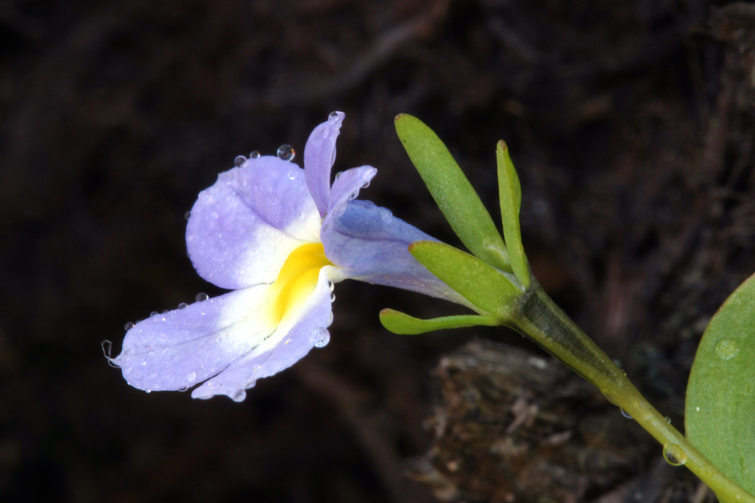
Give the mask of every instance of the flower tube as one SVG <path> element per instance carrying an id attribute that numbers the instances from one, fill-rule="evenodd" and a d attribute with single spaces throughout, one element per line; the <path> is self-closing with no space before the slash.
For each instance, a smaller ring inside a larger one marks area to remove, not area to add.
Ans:
<path id="1" fill-rule="evenodd" d="M 142 320 L 127 332 L 121 354 L 110 361 L 120 367 L 128 384 L 147 391 L 182 390 L 198 385 L 191 394 L 195 398 L 207 398 L 222 394 L 241 402 L 256 381 L 289 367 L 314 348 L 328 344 L 333 284 L 348 278 L 415 291 L 469 306 L 469 302 L 436 278 L 407 251 L 410 243 L 435 239 L 371 203 L 354 199 L 378 172 L 374 167 L 364 166 L 343 171 L 331 185 L 331 170 L 335 160 L 336 141 L 345 114 L 335 111 L 311 133 L 304 150 L 304 168 L 275 156 L 250 157 L 238 166 L 219 175 L 216 184 L 201 192 L 191 211 L 186 233 L 188 254 L 200 277 L 231 292 Z"/>

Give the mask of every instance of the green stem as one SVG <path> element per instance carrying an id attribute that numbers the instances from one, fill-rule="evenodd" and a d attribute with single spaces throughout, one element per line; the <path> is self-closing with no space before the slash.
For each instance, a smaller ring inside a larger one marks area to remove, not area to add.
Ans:
<path id="1" fill-rule="evenodd" d="M 672 465 L 684 464 L 713 490 L 721 501 L 728 503 L 738 502 L 755 503 L 755 498 L 722 473 L 655 409 L 639 392 L 622 371 L 547 295 L 533 278 L 531 286 L 521 299 L 507 325 L 529 337 L 544 349 L 565 363 L 576 372 L 598 387 L 610 402 L 620 407 L 663 445 L 664 456 Z"/>

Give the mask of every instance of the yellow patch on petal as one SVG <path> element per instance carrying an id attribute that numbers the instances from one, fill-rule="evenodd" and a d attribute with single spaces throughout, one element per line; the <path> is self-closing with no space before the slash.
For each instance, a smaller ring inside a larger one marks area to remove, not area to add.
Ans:
<path id="1" fill-rule="evenodd" d="M 273 299 L 271 315 L 275 324 L 279 323 L 289 310 L 295 310 L 310 296 L 317 284 L 321 267 L 333 264 L 327 259 L 322 243 L 310 243 L 301 246 L 292 251 L 285 261 L 270 291 Z"/>

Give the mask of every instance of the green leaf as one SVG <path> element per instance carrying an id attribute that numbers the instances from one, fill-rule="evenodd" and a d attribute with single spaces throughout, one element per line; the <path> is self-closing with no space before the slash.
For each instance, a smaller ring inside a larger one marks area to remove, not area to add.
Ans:
<path id="1" fill-rule="evenodd" d="M 444 144 L 432 130 L 418 119 L 408 114 L 399 114 L 395 119 L 396 131 L 406 151 L 431 193 L 436 203 L 461 241 L 473 254 L 494 267 L 511 272 L 511 270 L 505 245 L 491 217 L 468 180 Z"/>
<path id="2" fill-rule="evenodd" d="M 496 153 L 499 188 L 499 196 L 505 242 L 513 271 L 524 287 L 528 288 L 530 284 L 530 271 L 522 243 L 519 216 L 521 204 L 521 187 L 518 176 L 509 155 L 508 148 L 502 140 L 498 142 Z"/>
<path id="3" fill-rule="evenodd" d="M 755 494 L 755 274 L 748 279 L 730 296 L 712 319 L 702 338 L 692 369 L 687 390 L 685 418 L 686 433 L 691 442 L 724 473 L 748 492 Z"/>
<path id="4" fill-rule="evenodd" d="M 416 241 L 409 246 L 409 252 L 434 275 L 478 308 L 478 312 L 485 315 L 491 315 L 501 320 L 506 320 L 510 319 L 513 307 L 518 298 L 523 295 L 523 291 L 516 287 L 504 272 L 498 270 L 473 256 L 444 243 L 429 241 Z"/>
<path id="5" fill-rule="evenodd" d="M 390 309 L 383 309 L 380 313 L 380 320 L 384 327 L 393 333 L 405 335 L 415 335 L 437 330 L 477 326 L 497 326 L 502 323 L 495 318 L 488 316 L 468 315 L 448 316 L 425 320 L 413 317 L 401 312 Z"/>

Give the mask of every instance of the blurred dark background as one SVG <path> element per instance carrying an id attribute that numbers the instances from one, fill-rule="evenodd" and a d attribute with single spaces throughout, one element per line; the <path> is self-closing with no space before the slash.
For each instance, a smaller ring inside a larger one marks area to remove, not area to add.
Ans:
<path id="1" fill-rule="evenodd" d="M 512 332 L 479 328 L 407 338 L 390 334 L 379 325 L 377 311 L 388 306 L 426 317 L 447 313 L 448 305 L 409 293 L 347 282 L 338 285 L 331 343 L 280 375 L 261 381 L 241 405 L 224 398 L 196 401 L 186 393 L 146 393 L 130 388 L 104 358 L 99 343 L 109 338 L 118 354 L 126 323 L 194 299 L 197 292 L 222 293 L 197 277 L 185 253 L 184 216 L 198 193 L 233 164 L 234 156 L 256 150 L 272 155 L 280 144 L 291 143 L 300 154 L 310 130 L 335 109 L 348 114 L 338 144 L 336 171 L 369 163 L 380 173 L 362 195 L 442 240 L 458 243 L 411 166 L 393 130 L 393 116 L 403 111 L 420 117 L 444 139 L 498 221 L 494 152 L 497 139 L 507 140 L 523 186 L 522 226 L 532 268 L 542 284 L 680 428 L 686 379 L 699 337 L 718 304 L 755 269 L 754 119 L 755 9 L 752 4 L 698 0 L 581 1 L 439 0 L 435 1 L 259 0 L 72 1 L 4 0 L 0 5 L 0 487 L 1 501 L 91 502 L 132 501 L 430 502 L 435 500 L 564 501 L 553 495 L 446 491 L 408 479 L 412 464 L 433 448 L 433 413 L 445 407 L 433 369 L 441 358 L 474 338 L 512 344 L 547 359 Z M 639 434 L 652 448 L 640 448 L 611 480 L 573 493 L 569 501 L 597 501 L 622 484 L 649 476 L 661 449 Z M 655 501 L 711 501 L 683 469 L 675 469 Z M 629 422 L 609 407 L 610 423 Z M 437 469 L 458 472 L 456 460 Z"/>

